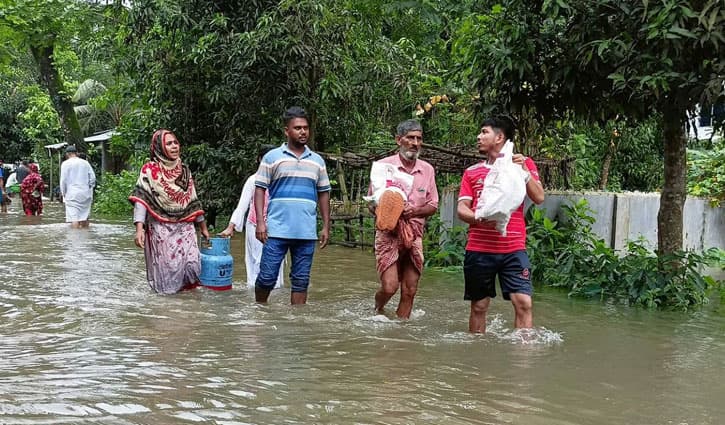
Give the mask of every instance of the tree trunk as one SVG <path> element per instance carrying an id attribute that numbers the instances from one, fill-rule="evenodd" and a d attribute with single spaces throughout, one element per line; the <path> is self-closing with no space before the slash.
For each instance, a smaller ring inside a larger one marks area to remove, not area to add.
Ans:
<path id="1" fill-rule="evenodd" d="M 323 138 L 317 136 L 318 117 L 315 108 L 311 108 L 307 111 L 308 119 L 309 117 L 310 138 L 308 146 L 314 151 L 324 152 L 325 146 Z"/>
<path id="2" fill-rule="evenodd" d="M 344 205 L 345 214 L 349 214 L 351 209 L 350 196 L 347 188 L 345 172 L 343 167 L 340 161 L 336 161 L 336 165 L 338 182 L 340 186 L 341 195 Z"/>
<path id="3" fill-rule="evenodd" d="M 686 197 L 686 136 L 684 132 L 685 113 L 675 107 L 671 107 L 663 111 L 664 147 L 664 184 L 661 195 L 658 216 L 658 246 L 659 254 L 668 254 L 683 248 L 683 210 Z"/>
<path id="4" fill-rule="evenodd" d="M 31 51 L 35 60 L 38 65 L 40 77 L 40 83 L 48 92 L 54 107 L 59 115 L 64 135 L 65 142 L 76 145 L 79 151 L 85 152 L 87 147 L 82 135 L 81 129 L 76 115 L 69 97 L 64 91 L 63 83 L 53 61 L 54 47 L 52 46 L 31 46 Z"/>
<path id="5" fill-rule="evenodd" d="M 308 145 L 312 150 L 317 151 L 324 152 L 325 149 L 324 142 L 321 138 L 317 137 L 318 119 L 316 107 L 309 107 L 307 111 L 310 131 Z M 321 78 L 319 69 L 316 63 L 312 63 L 308 71 L 307 76 L 309 87 L 307 95 L 307 99 L 314 99 L 319 100 L 319 96 L 318 92 L 319 84 Z"/>
<path id="6" fill-rule="evenodd" d="M 608 182 L 608 177 L 610 170 L 612 161 L 616 151 L 616 145 L 613 137 L 612 137 L 608 146 L 603 162 L 601 170 L 599 188 L 601 190 L 605 190 Z"/>

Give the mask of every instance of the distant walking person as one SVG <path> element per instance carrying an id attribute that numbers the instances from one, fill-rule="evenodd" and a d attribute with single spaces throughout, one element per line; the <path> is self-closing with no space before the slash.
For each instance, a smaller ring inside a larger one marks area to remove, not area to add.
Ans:
<path id="1" fill-rule="evenodd" d="M 0 212 L 5 213 L 7 212 L 7 205 L 10 201 L 6 189 L 6 180 L 7 182 L 6 172 L 2 160 L 0 160 Z"/>
<path id="2" fill-rule="evenodd" d="M 303 108 L 291 107 L 283 115 L 286 143 L 264 155 L 256 174 L 254 202 L 257 219 L 256 238 L 264 244 L 259 273 L 255 286 L 255 297 L 257 302 L 265 304 L 277 281 L 280 266 L 287 252 L 291 252 L 291 304 L 306 304 L 312 262 L 317 238 L 317 207 L 322 217 L 322 228 L 319 239 L 321 249 L 326 246 L 329 238 L 330 200 L 330 184 L 325 163 L 321 156 L 311 151 L 307 146 L 309 131 L 307 116 Z M 265 195 L 268 191 L 269 197 L 267 220 L 258 219 L 264 216 Z"/>
<path id="3" fill-rule="evenodd" d="M 225 237 L 231 237 L 235 229 L 237 232 L 245 231 L 245 265 L 247 277 L 247 286 L 254 287 L 259 271 L 263 245 L 256 237 L 257 218 L 254 203 L 254 198 L 256 174 L 252 174 L 246 181 L 243 187 L 238 204 L 231 217 L 228 226 L 219 235 Z M 283 287 L 285 262 L 284 259 L 280 267 L 277 282 L 274 288 L 277 289 Z M 263 145 L 260 149 L 257 161 L 258 164 L 266 153 L 275 148 L 275 146 L 267 145 Z M 268 193 L 266 193 L 264 210 L 266 215 L 268 198 Z"/>
<path id="4" fill-rule="evenodd" d="M 480 153 L 485 154 L 487 159 L 466 169 L 463 175 L 459 194 L 457 212 L 460 219 L 469 224 L 468 238 L 464 262 L 464 272 L 465 286 L 464 299 L 470 301 L 469 331 L 473 333 L 486 333 L 486 315 L 491 299 L 496 296 L 496 276 L 499 281 L 503 298 L 511 301 L 515 314 L 515 328 L 533 328 L 532 294 L 533 289 L 530 279 L 531 266 L 526 250 L 526 228 L 523 203 L 512 214 L 506 228 L 506 237 L 495 228 L 495 222 L 475 218 L 475 210 L 487 176 L 507 140 L 513 140 L 515 128 L 511 120 L 505 117 L 496 117 L 484 120 L 477 138 L 477 146 Z M 517 153 L 513 158 L 513 162 L 521 166 L 526 173 L 525 182 L 527 195 L 535 204 L 540 204 L 544 201 L 545 195 L 535 163 L 529 158 Z"/>
<path id="5" fill-rule="evenodd" d="M 404 202 L 403 211 L 391 226 L 391 230 L 382 230 L 378 228 L 375 233 L 375 246 L 376 268 L 380 282 L 380 286 L 375 295 L 375 309 L 377 313 L 382 314 L 387 303 L 400 288 L 401 293 L 396 313 L 397 317 L 406 319 L 410 317 L 424 263 L 422 239 L 426 220 L 437 211 L 439 199 L 435 178 L 435 171 L 432 165 L 419 158 L 423 142 L 423 128 L 417 120 L 405 120 L 397 126 L 395 140 L 400 149 L 396 154 L 382 159 L 378 162 L 390 164 L 398 171 L 412 176 L 412 186 Z M 386 214 L 371 204 L 369 207 L 374 214 Z M 382 218 L 389 221 L 389 218 L 381 216 L 375 219 Z"/>
<path id="6" fill-rule="evenodd" d="M 42 195 L 45 189 L 45 185 L 41 175 L 39 174 L 37 164 L 30 162 L 29 167 L 30 173 L 26 176 L 20 186 L 22 203 L 25 215 L 42 215 L 43 207 Z"/>
<path id="7" fill-rule="evenodd" d="M 195 182 L 187 165 L 183 163 L 180 157 L 181 150 L 180 143 L 174 134 L 168 130 L 161 129 L 153 133 L 150 150 L 150 161 L 143 165 L 133 193 L 128 199 L 134 204 L 135 244 L 144 250 L 148 284 L 153 290 L 162 294 L 171 294 L 194 288 L 200 285 L 199 276 L 202 269 L 195 225 L 198 225 L 203 236 L 208 239 L 209 234 L 201 204 L 197 197 Z"/>
<path id="8" fill-rule="evenodd" d="M 60 173 L 60 188 L 65 206 L 66 218 L 66 222 L 71 223 L 71 228 L 87 228 L 89 225 L 89 217 L 93 199 L 93 192 L 96 182 L 96 176 L 91 166 L 87 161 L 80 158 L 78 156 L 76 147 L 71 145 L 66 148 L 66 160 L 62 163 Z"/>
<path id="9" fill-rule="evenodd" d="M 30 174 L 29 162 L 27 160 L 23 160 L 18 166 L 16 172 L 16 178 L 18 183 L 21 184 L 26 176 Z"/>

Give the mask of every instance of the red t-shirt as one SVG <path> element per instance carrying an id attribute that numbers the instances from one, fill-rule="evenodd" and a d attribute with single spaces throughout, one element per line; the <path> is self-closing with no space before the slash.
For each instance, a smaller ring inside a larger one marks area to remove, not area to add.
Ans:
<path id="1" fill-rule="evenodd" d="M 503 254 L 526 249 L 526 226 L 523 211 L 524 203 L 513 213 L 507 226 L 507 236 L 503 236 L 492 226 L 481 224 L 469 225 L 468 240 L 465 250 L 488 253 Z M 491 168 L 483 161 L 466 169 L 463 175 L 458 200 L 472 200 L 472 208 L 475 212 L 480 194 L 483 188 L 485 179 Z M 534 179 L 540 181 L 538 170 L 533 160 L 527 157 L 525 163 Z"/>

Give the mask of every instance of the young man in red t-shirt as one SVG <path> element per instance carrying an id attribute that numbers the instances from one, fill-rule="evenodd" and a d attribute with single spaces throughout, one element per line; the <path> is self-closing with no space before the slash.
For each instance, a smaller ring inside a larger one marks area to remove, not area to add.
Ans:
<path id="1" fill-rule="evenodd" d="M 495 117 L 484 120 L 477 138 L 477 145 L 479 152 L 485 155 L 487 159 L 466 169 L 463 175 L 459 194 L 457 212 L 460 219 L 469 224 L 469 230 L 464 265 L 465 290 L 464 299 L 472 301 L 469 319 L 469 331 L 475 333 L 484 333 L 486 328 L 486 315 L 491 299 L 496 296 L 495 283 L 497 274 L 504 299 L 511 300 L 515 313 L 515 328 L 533 328 L 532 298 L 533 290 L 530 279 L 530 263 L 526 251 L 526 230 L 524 218 L 523 204 L 512 214 L 507 227 L 507 235 L 503 236 L 496 230 L 494 222 L 474 218 L 474 212 L 487 174 L 507 140 L 513 140 L 514 126 L 510 119 L 503 117 Z M 517 153 L 513 158 L 513 163 L 521 165 L 526 172 L 526 195 L 536 204 L 542 204 L 545 196 L 536 165 L 532 160 Z"/>

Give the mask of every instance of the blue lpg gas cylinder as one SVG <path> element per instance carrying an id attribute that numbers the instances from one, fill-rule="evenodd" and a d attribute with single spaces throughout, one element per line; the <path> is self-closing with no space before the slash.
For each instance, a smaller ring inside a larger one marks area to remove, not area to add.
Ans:
<path id="1" fill-rule="evenodd" d="M 210 289 L 217 290 L 228 290 L 232 288 L 233 258 L 230 253 L 230 238 L 215 237 L 209 239 L 209 245 L 202 244 L 200 249 L 201 265 L 201 273 L 200 278 L 202 285 Z"/>

